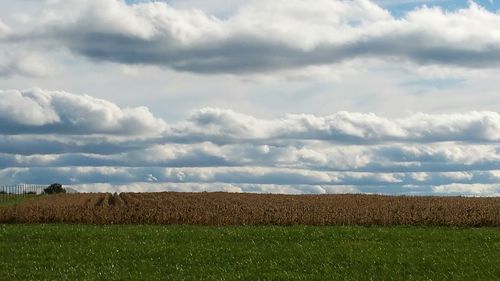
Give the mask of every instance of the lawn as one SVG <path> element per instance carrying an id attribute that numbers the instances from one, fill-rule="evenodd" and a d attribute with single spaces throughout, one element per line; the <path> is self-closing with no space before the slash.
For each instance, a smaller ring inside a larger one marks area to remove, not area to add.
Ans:
<path id="1" fill-rule="evenodd" d="M 0 280 L 7 280 L 500 280 L 500 228 L 365 227 L 276 227 L 272 226 L 254 227 L 242 226 L 230 227 L 162 226 L 143 225 L 107 226 L 53 224 L 49 225 L 0 225 Z"/>

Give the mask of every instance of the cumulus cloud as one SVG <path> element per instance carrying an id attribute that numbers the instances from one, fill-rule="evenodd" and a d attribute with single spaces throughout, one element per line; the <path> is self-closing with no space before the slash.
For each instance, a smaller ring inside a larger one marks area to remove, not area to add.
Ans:
<path id="1" fill-rule="evenodd" d="M 34 181 L 47 184 L 57 180 L 73 186 L 88 185 L 101 185 L 105 183 L 111 186 L 126 186 L 130 184 L 133 188 L 128 191 L 143 191 L 138 183 L 143 183 L 146 189 L 153 184 L 161 188 L 169 187 L 169 190 L 186 191 L 201 191 L 220 190 L 221 186 L 232 187 L 235 192 L 297 193 L 332 193 L 359 192 L 393 194 L 430 194 L 434 193 L 454 195 L 458 194 L 491 196 L 500 192 L 499 177 L 500 171 L 485 171 L 434 173 L 419 174 L 413 173 L 364 173 L 342 172 L 321 172 L 304 170 L 254 167 L 242 167 L 226 168 L 222 167 L 206 168 L 157 168 L 97 167 L 65 167 L 63 168 L 11 168 L 0 170 L 0 179 L 7 184 Z M 151 176 L 155 178 L 156 183 L 146 183 Z"/>
<path id="2" fill-rule="evenodd" d="M 143 143 L 144 149 L 138 144 L 134 147 L 122 142 L 115 143 L 115 151 L 111 150 L 114 146 L 104 143 L 100 146 L 88 144 L 93 151 L 81 152 L 83 147 L 67 145 L 62 149 L 55 144 L 51 154 L 41 153 L 48 150 L 43 147 L 36 151 L 23 150 L 24 154 L 19 154 L 20 147 L 4 148 L 9 153 L 0 153 L 0 168 L 17 167 L 55 167 L 78 166 L 109 167 L 239 167 L 243 166 L 272 167 L 325 171 L 389 173 L 400 172 L 415 172 L 415 179 L 425 177 L 418 172 L 447 172 L 500 170 L 500 148 L 495 145 L 463 145 L 454 143 L 415 145 L 400 143 L 377 145 L 331 145 L 326 142 L 307 141 L 299 143 L 289 143 L 282 145 L 246 143 L 225 145 L 217 145 L 209 142 L 190 144 L 178 144 L 170 143 L 162 145 Z M 157 177 L 147 177 L 152 179 Z"/>
<path id="3" fill-rule="evenodd" d="M 500 116 L 494 112 L 475 112 L 437 115 L 417 114 L 404 118 L 386 118 L 371 114 L 341 112 L 326 116 L 295 114 L 273 119 L 263 119 L 223 109 L 206 108 L 195 111 L 185 120 L 167 125 L 162 119 L 156 118 L 146 108 L 124 109 L 110 102 L 85 95 L 78 95 L 65 92 L 38 90 L 0 90 L 0 183 L 49 183 L 57 181 L 67 184 L 100 186 L 103 182 L 120 191 L 128 184 L 144 182 L 172 190 L 231 190 L 241 192 L 319 193 L 354 192 L 403 194 L 448 194 L 489 195 L 499 193 L 496 184 L 500 184 Z"/>
<path id="4" fill-rule="evenodd" d="M 36 89 L 23 91 L 13 90 L 0 91 L 0 123 L 1 121 L 0 133 L 5 134 L 46 134 L 50 133 L 65 134 L 111 134 L 124 135 L 156 134 L 162 132 L 166 126 L 164 121 L 153 116 L 146 107 L 128 108 L 121 108 L 111 102 L 86 95 L 77 95 L 65 92 Z"/>
<path id="5" fill-rule="evenodd" d="M 442 185 L 451 183 L 472 184 L 478 183 L 483 184 L 495 184 L 499 180 L 498 171 L 439 172 L 417 173 L 380 173 L 358 172 L 336 172 L 268 167 L 218 167 L 172 168 L 150 167 L 94 167 L 82 166 L 80 167 L 58 167 L 8 168 L 0 171 L 1 179 L 6 182 L 16 181 L 21 182 L 31 182 L 35 179 L 44 183 L 49 183 L 55 179 L 59 179 L 64 182 L 77 184 L 106 182 L 117 184 L 126 184 L 130 182 L 145 182 L 153 176 L 158 182 L 169 183 L 217 183 L 250 184 L 303 185 L 345 185 L 368 186 L 385 186 L 389 191 L 392 186 L 411 185 Z"/>
<path id="6" fill-rule="evenodd" d="M 381 117 L 371 113 L 362 113 L 340 112 L 322 117 L 303 114 L 291 114 L 279 119 L 265 120 L 227 110 L 214 108 L 204 108 L 193 113 L 187 122 L 173 128 L 175 136 L 180 139 L 202 139 L 222 142 L 237 139 L 306 139 L 325 140 L 338 142 L 373 143 L 384 141 L 434 142 L 449 141 L 484 142 L 500 141 L 500 115 L 496 112 L 470 112 L 458 114 L 444 114 L 436 115 L 419 113 L 405 118 L 391 119 Z"/>
<path id="7" fill-rule="evenodd" d="M 4 48 L 0 48 L 0 77 L 5 76 L 9 76 L 18 75 L 32 77 L 45 77 L 50 75 L 54 72 L 53 67 L 51 62 L 50 62 L 41 55 L 29 52 L 19 52 L 13 53 L 9 51 Z"/>
<path id="8" fill-rule="evenodd" d="M 482 184 L 449 184 L 447 185 L 441 185 L 433 187 L 433 191 L 437 193 L 447 193 L 452 195 L 456 195 L 465 194 L 475 196 L 500 196 L 500 185 Z"/>
<path id="9" fill-rule="evenodd" d="M 198 183 L 178 183 L 174 184 L 164 183 L 132 183 L 124 185 L 101 183 L 95 184 L 79 184 L 71 186 L 81 192 L 137 192 L 137 190 L 144 190 L 144 192 L 162 192 L 166 191 L 183 192 L 228 192 L 239 193 L 243 192 L 248 193 L 266 193 L 289 194 L 334 194 L 357 193 L 360 190 L 353 186 L 330 186 L 308 185 L 284 185 L 262 184 L 239 184 L 237 185 L 225 183 L 214 183 L 210 184 Z"/>
<path id="10" fill-rule="evenodd" d="M 97 183 L 95 184 L 80 184 L 72 185 L 72 187 L 81 192 L 136 192 L 139 190 L 145 192 L 163 192 L 167 191 L 184 192 L 214 192 L 219 191 L 226 192 L 267 193 L 290 194 L 341 194 L 350 193 L 401 194 L 424 195 L 434 192 L 436 194 L 454 196 L 458 195 L 475 196 L 500 196 L 500 186 L 489 184 L 455 184 L 432 186 L 413 186 L 409 185 L 394 187 L 390 190 L 385 189 L 381 186 L 360 187 L 345 185 L 284 185 L 262 184 L 240 184 L 214 183 L 210 184 L 200 183 L 130 183 L 125 185 L 104 183 Z"/>
<path id="11" fill-rule="evenodd" d="M 46 134 L 14 135 L 6 135 L 0 134 L 0 153 L 17 154 L 22 155 L 45 154 L 80 153 L 105 155 L 121 153 L 129 151 L 142 149 L 154 143 L 155 139 L 148 136 L 131 136 L 87 135 L 63 135 Z"/>
<path id="12" fill-rule="evenodd" d="M 22 44 L 8 44 L 10 35 L 14 35 L 17 33 L 0 20 L 0 77 L 3 77 L 17 75 L 32 77 L 43 77 L 51 75 L 54 71 L 54 67 L 50 61 L 44 57 L 41 50 L 37 51 L 33 51 Z"/>
<path id="13" fill-rule="evenodd" d="M 150 64 L 164 66 L 178 70 L 202 73 L 253 73 L 336 63 L 357 58 L 381 58 L 387 60 L 408 60 L 423 65 L 446 65 L 470 68 L 497 67 L 500 61 L 500 15 L 489 11 L 471 1 L 468 8 L 452 11 L 447 11 L 437 7 L 424 7 L 413 10 L 401 18 L 396 18 L 387 11 L 369 0 L 339 1 L 319 0 L 312 5 L 300 0 L 252 1 L 244 5 L 226 19 L 218 18 L 198 10 L 177 9 L 163 2 L 143 2 L 128 6 L 124 1 L 108 0 L 72 0 L 68 1 L 51 1 L 37 18 L 38 25 L 30 32 L 15 35 L 16 40 L 39 40 L 65 46 L 74 52 L 96 60 L 103 60 L 131 64 Z"/>
<path id="14" fill-rule="evenodd" d="M 0 18 L 0 39 L 6 36 L 10 33 L 10 29 Z"/>
<path id="15" fill-rule="evenodd" d="M 123 108 L 110 101 L 64 91 L 30 90 L 0 90 L 0 184 L 61 182 L 83 191 L 211 191 L 289 193 L 358 193 L 473 195 L 499 196 L 500 192 L 500 115 L 493 111 L 476 111 L 441 114 L 420 113 L 401 118 L 389 118 L 376 114 L 341 111 L 324 116 L 309 114 L 290 114 L 269 120 L 225 109 L 207 107 L 194 111 L 183 121 L 168 124 L 145 107 Z M 463 77 L 463 73 L 484 72 L 484 68 L 499 67 L 500 60 L 500 15 L 482 8 L 473 2 L 466 8 L 452 11 L 434 7 L 417 8 L 399 17 L 367 0 L 341 1 L 319 0 L 312 5 L 300 0 L 248 1 L 220 17 L 198 10 L 181 8 L 173 2 L 141 1 L 131 6 L 120 0 L 52 0 L 38 3 L 18 16 L 8 17 L 9 27 L 0 20 L 0 74 L 11 86 L 27 80 L 16 76 L 46 76 L 52 74 L 50 58 L 65 62 L 69 51 L 95 62 L 106 61 L 117 62 L 128 77 L 145 76 L 135 64 L 155 65 L 181 71 L 200 73 L 261 74 L 265 76 L 276 71 L 305 72 L 311 76 L 311 69 L 338 68 L 340 62 L 362 68 L 369 61 L 384 62 L 402 62 L 404 67 L 417 68 L 420 77 Z"/>
<path id="16" fill-rule="evenodd" d="M 0 120 L 3 125 L 0 129 L 1 134 L 46 134 L 50 133 L 83 135 L 85 134 L 120 135 L 159 135 L 166 142 L 192 143 L 207 141 L 218 143 L 231 143 L 243 141 L 316 140 L 343 143 L 372 144 L 387 142 L 437 142 L 456 141 L 476 143 L 481 142 L 495 142 L 500 140 L 500 115 L 496 112 L 486 111 L 449 114 L 428 114 L 418 113 L 405 118 L 390 119 L 370 113 L 340 112 L 325 116 L 320 116 L 301 114 L 291 114 L 275 119 L 262 119 L 225 109 L 205 108 L 194 111 L 187 120 L 167 127 L 165 121 L 154 116 L 147 107 L 121 108 L 111 102 L 86 95 L 79 95 L 66 92 L 36 89 L 34 90 L 0 90 Z M 158 139 L 153 142 L 162 142 Z"/>

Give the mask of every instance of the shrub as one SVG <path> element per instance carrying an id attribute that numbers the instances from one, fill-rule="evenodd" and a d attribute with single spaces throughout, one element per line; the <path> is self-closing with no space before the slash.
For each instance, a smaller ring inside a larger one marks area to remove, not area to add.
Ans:
<path id="1" fill-rule="evenodd" d="M 66 191 L 62 186 L 62 185 L 58 183 L 53 183 L 55 184 L 52 184 L 46 188 L 44 189 L 44 193 L 47 194 L 51 194 L 66 193 Z"/>

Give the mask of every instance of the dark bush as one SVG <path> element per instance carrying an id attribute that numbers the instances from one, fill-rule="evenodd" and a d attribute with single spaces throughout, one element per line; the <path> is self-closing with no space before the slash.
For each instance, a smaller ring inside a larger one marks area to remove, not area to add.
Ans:
<path id="1" fill-rule="evenodd" d="M 52 184 L 46 188 L 44 189 L 44 193 L 47 194 L 51 194 L 66 193 L 66 191 L 62 186 L 62 185 L 58 183 L 53 183 L 55 184 Z"/>

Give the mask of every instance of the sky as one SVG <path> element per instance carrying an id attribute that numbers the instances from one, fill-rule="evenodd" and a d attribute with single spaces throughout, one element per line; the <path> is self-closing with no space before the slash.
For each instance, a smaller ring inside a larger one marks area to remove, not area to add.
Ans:
<path id="1" fill-rule="evenodd" d="M 147 1 L 101 0 L 0 0 L 0 184 L 47 184 L 59 182 L 82 191 L 214 191 L 280 193 L 366 193 L 427 195 L 500 196 L 500 100 L 498 96 L 500 69 L 500 1 L 348 0 L 205 1 L 195 0 Z"/>

